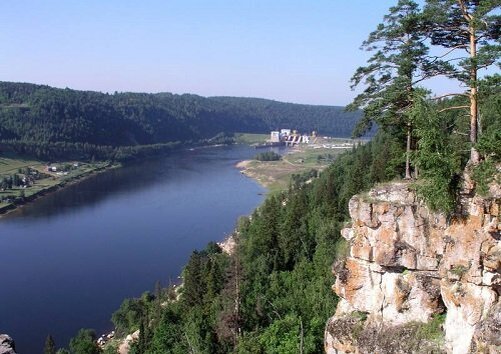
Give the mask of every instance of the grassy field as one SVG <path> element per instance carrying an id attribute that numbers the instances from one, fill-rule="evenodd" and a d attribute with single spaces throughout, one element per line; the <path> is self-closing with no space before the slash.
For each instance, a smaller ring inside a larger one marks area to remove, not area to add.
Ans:
<path id="1" fill-rule="evenodd" d="M 256 180 L 272 192 L 280 191 L 288 188 L 291 176 L 315 169 L 321 171 L 331 164 L 336 157 L 343 152 L 352 148 L 353 141 L 349 139 L 318 139 L 317 144 L 303 145 L 290 149 L 286 155 L 279 161 L 265 161 L 249 160 L 239 163 L 237 167 L 241 168 L 244 174 Z"/>
<path id="2" fill-rule="evenodd" d="M 0 175 L 7 175 L 15 173 L 21 168 L 31 167 L 35 169 L 44 168 L 45 164 L 39 161 L 20 158 L 15 156 L 9 157 L 4 157 L 0 156 Z"/>
<path id="3" fill-rule="evenodd" d="M 235 139 L 237 143 L 242 144 L 246 144 L 250 145 L 262 143 L 266 142 L 270 137 L 269 134 L 262 134 L 240 133 L 235 133 Z"/>
<path id="4" fill-rule="evenodd" d="M 23 196 L 28 198 L 42 191 L 57 185 L 62 185 L 76 179 L 93 172 L 110 166 L 109 162 L 86 163 L 73 161 L 69 162 L 54 163 L 52 166 L 56 166 L 59 171 L 66 165 L 70 165 L 71 169 L 66 173 L 60 172 L 48 172 L 46 162 L 30 159 L 26 159 L 18 156 L 3 154 L 0 158 L 0 181 L 15 174 L 19 174 L 19 170 L 29 168 L 37 171 L 43 174 L 44 178 L 35 180 L 32 185 L 24 187 L 17 187 L 13 186 L 12 189 L 0 190 L 0 209 L 12 204 L 15 199 Z"/>

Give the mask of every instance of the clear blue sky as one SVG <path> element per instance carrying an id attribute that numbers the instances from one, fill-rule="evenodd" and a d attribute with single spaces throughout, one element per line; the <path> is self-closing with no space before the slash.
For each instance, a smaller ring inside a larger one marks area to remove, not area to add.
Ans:
<path id="1" fill-rule="evenodd" d="M 0 80 L 41 83 L 53 86 L 112 92 L 123 91 L 192 93 L 208 96 L 220 95 L 261 97 L 300 103 L 345 105 L 356 95 L 349 89 L 349 79 L 357 67 L 364 64 L 369 55 L 359 49 L 361 43 L 382 19 L 388 8 L 397 1 L 390 0 L 122 0 L 1 0 L 0 5 Z"/>

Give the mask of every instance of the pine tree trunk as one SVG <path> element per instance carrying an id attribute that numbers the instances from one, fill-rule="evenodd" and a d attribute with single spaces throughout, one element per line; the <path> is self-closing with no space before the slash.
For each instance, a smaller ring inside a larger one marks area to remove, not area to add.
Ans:
<path id="1" fill-rule="evenodd" d="M 470 141 L 472 145 L 471 149 L 470 160 L 473 164 L 479 163 L 480 158 L 479 154 L 474 146 L 477 142 L 478 126 L 478 106 L 477 83 L 477 65 L 475 61 L 476 59 L 476 40 L 475 31 L 470 22 L 470 56 L 472 60 L 470 71 Z"/>
<path id="2" fill-rule="evenodd" d="M 405 179 L 411 179 L 410 164 L 411 143 L 411 123 L 407 123 L 407 133 L 406 152 L 406 158 L 405 175 Z"/>
<path id="3" fill-rule="evenodd" d="M 470 61 L 471 59 L 469 77 L 470 75 L 470 81 L 469 83 L 470 89 L 470 143 L 472 144 L 470 154 L 470 162 L 474 164 L 478 163 L 480 159 L 479 153 L 474 146 L 477 142 L 478 130 L 478 115 L 477 74 L 478 68 L 476 60 L 477 60 L 477 42 L 476 33 L 473 16 L 467 12 L 464 0 L 458 0 L 463 12 L 463 15 L 468 22 L 469 39 Z"/>

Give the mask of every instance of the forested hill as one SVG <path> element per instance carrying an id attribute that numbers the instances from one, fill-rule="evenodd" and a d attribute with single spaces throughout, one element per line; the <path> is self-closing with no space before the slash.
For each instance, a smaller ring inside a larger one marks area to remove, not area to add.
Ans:
<path id="1" fill-rule="evenodd" d="M 220 133 L 247 132 L 263 132 L 284 127 L 306 131 L 316 130 L 323 134 L 348 137 L 360 115 L 356 113 L 345 113 L 342 107 L 316 106 L 285 103 L 262 99 L 246 98 L 214 97 L 209 98 L 187 94 L 179 95 L 167 93 L 150 94 L 142 93 L 119 93 L 111 94 L 96 92 L 54 88 L 47 86 L 23 83 L 0 82 L 0 139 L 3 144 L 18 144 L 22 142 L 24 147 L 30 149 L 33 145 L 42 146 L 58 144 L 65 147 L 75 144 L 86 144 L 90 146 L 107 146 L 114 149 L 118 147 L 173 143 L 208 139 Z"/>
<path id="2" fill-rule="evenodd" d="M 357 121 L 361 116 L 359 112 L 345 112 L 345 108 L 341 106 L 333 106 L 311 105 L 288 103 L 258 98 L 232 97 L 210 97 L 209 100 L 232 106 L 244 112 L 254 115 L 257 119 L 262 120 L 269 129 L 275 129 L 278 127 L 289 127 L 307 132 L 314 130 L 324 134 L 342 137 L 350 137 L 353 131 L 353 123 Z"/>

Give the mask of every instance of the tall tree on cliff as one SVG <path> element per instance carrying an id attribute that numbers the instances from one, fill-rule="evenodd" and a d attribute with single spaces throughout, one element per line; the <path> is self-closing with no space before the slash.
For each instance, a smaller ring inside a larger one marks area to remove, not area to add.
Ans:
<path id="1" fill-rule="evenodd" d="M 453 64 L 454 69 L 442 73 L 457 80 L 468 88 L 465 92 L 456 94 L 451 93 L 443 96 L 463 95 L 468 97 L 469 104 L 450 107 L 446 109 L 469 109 L 470 121 L 470 132 L 469 136 L 471 144 L 470 162 L 476 164 L 480 161 L 480 155 L 475 146 L 478 140 L 479 130 L 478 74 L 480 70 L 499 62 L 501 51 L 500 41 L 501 27 L 501 17 L 499 13 L 501 6 L 501 0 L 427 0 L 424 12 L 428 23 L 427 30 L 430 35 L 432 44 L 444 47 L 446 52 L 437 58 Z"/>
<path id="2" fill-rule="evenodd" d="M 46 339 L 44 347 L 44 354 L 56 354 L 56 345 L 54 340 L 52 336 L 49 334 Z"/>
<path id="3" fill-rule="evenodd" d="M 365 85 L 364 91 L 348 106 L 348 110 L 363 109 L 365 115 L 359 122 L 353 134 L 359 136 L 366 132 L 375 122 L 384 130 L 397 129 L 398 132 L 405 131 L 406 139 L 406 159 L 405 178 L 411 178 L 410 157 L 412 147 L 413 123 L 408 113 L 413 104 L 413 91 L 416 84 L 424 79 L 434 75 L 445 65 L 441 60 L 429 61 L 428 48 L 425 43 L 426 39 L 421 29 L 422 15 L 418 5 L 413 0 L 399 0 L 396 6 L 390 8 L 382 23 L 373 31 L 362 45 L 363 49 L 376 52 L 368 61 L 368 65 L 357 69 L 351 80 L 353 88 L 361 84 Z"/>

